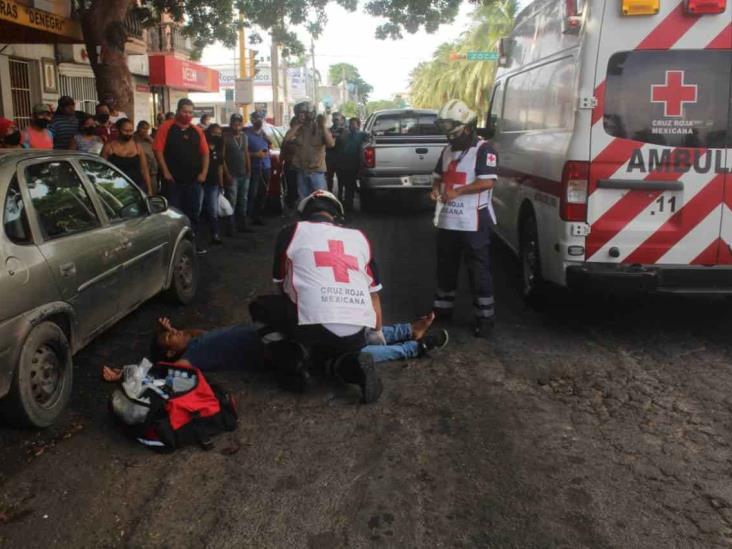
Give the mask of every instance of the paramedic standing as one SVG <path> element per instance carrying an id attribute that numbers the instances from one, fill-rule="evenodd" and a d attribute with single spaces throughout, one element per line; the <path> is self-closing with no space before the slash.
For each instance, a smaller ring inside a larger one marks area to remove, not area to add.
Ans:
<path id="1" fill-rule="evenodd" d="M 443 151 L 435 169 L 431 198 L 436 202 L 435 222 L 437 229 L 436 243 L 437 255 L 437 285 L 433 307 L 438 319 L 451 320 L 455 300 L 460 264 L 463 257 L 468 269 L 475 313 L 474 334 L 478 336 L 490 336 L 494 323 L 494 306 L 493 287 L 489 264 L 490 240 L 490 228 L 496 221 L 491 201 L 492 190 L 497 176 L 497 154 L 489 143 L 479 140 L 476 134 L 477 115 L 462 102 L 454 99 L 447 102 L 439 112 L 436 122 L 439 129 L 447 135 L 448 144 Z"/>

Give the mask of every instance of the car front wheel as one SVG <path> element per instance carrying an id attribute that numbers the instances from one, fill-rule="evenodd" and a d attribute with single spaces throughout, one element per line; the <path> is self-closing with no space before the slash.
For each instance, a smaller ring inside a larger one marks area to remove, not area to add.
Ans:
<path id="1" fill-rule="evenodd" d="M 66 407 L 70 398 L 73 378 L 73 369 L 72 354 L 67 336 L 57 324 L 47 321 L 34 327 L 23 344 L 9 394 L 2 404 L 2 413 L 13 422 L 40 428 L 48 427 L 56 421 Z"/>
<path id="2" fill-rule="evenodd" d="M 197 290 L 198 280 L 198 263 L 194 245 L 190 240 L 182 240 L 179 244 L 177 248 L 173 259 L 171 284 L 168 293 L 173 300 L 181 304 L 186 305 L 190 303 L 194 298 Z"/>

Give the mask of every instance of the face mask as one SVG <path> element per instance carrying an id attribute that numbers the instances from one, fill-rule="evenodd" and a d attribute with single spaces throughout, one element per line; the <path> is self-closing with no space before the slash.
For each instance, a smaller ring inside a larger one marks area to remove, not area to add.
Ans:
<path id="1" fill-rule="evenodd" d="M 218 146 L 222 143 L 222 136 L 211 136 L 209 139 L 209 140 L 213 145 Z"/>
<path id="2" fill-rule="evenodd" d="M 44 118 L 39 118 L 34 120 L 34 124 L 40 128 L 46 128 L 49 124 L 49 120 L 48 120 Z"/>
<path id="3" fill-rule="evenodd" d="M 103 124 L 107 123 L 110 117 L 111 116 L 107 113 L 102 113 L 104 114 L 98 114 L 96 117 L 97 121 Z"/>
<path id="4" fill-rule="evenodd" d="M 253 122 L 253 128 L 256 130 L 258 130 L 262 128 L 263 124 L 261 120 L 255 120 L 257 121 Z"/>
<path id="5" fill-rule="evenodd" d="M 452 138 L 447 138 L 452 148 L 456 150 L 464 150 L 468 148 L 472 143 L 472 135 L 463 133 L 456 137 Z"/>
<path id="6" fill-rule="evenodd" d="M 176 121 L 182 125 L 188 125 L 191 123 L 192 119 L 192 115 L 183 113 L 180 113 L 176 115 Z"/>
<path id="7" fill-rule="evenodd" d="M 21 135 L 18 131 L 14 131 L 14 132 L 6 135 L 3 140 L 5 144 L 11 146 L 15 146 L 19 144 L 21 139 Z"/>
<path id="8" fill-rule="evenodd" d="M 126 135 L 120 134 L 119 138 L 124 142 L 126 142 L 131 140 L 133 136 L 131 135 Z"/>
<path id="9" fill-rule="evenodd" d="M 93 135 L 95 132 L 96 128 L 92 126 L 86 126 L 82 128 L 81 133 L 83 133 L 85 135 Z"/>

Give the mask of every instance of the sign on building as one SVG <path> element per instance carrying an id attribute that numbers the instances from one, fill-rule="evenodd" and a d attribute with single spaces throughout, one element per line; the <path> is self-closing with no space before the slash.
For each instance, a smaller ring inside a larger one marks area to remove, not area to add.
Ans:
<path id="1" fill-rule="evenodd" d="M 254 100 L 254 83 L 252 78 L 237 78 L 235 82 L 235 103 L 240 105 L 245 104 L 251 104 Z"/>

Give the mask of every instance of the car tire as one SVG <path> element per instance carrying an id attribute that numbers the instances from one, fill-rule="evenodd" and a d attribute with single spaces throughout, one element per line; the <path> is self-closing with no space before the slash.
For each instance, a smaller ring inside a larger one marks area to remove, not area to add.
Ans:
<path id="1" fill-rule="evenodd" d="M 175 302 L 184 305 L 191 303 L 195 296 L 197 290 L 199 273 L 198 264 L 198 259 L 194 245 L 190 240 L 184 239 L 178 244 L 172 264 L 172 270 L 170 287 L 167 293 L 170 298 Z"/>
<path id="2" fill-rule="evenodd" d="M 46 320 L 33 328 L 24 341 L 8 395 L 2 402 L 2 415 L 11 422 L 37 428 L 46 428 L 53 424 L 63 412 L 70 399 L 73 380 L 73 365 L 71 349 L 67 336 L 57 324 Z"/>
<path id="3" fill-rule="evenodd" d="M 542 276 L 539 240 L 536 220 L 533 213 L 526 215 L 521 225 L 519 258 L 520 256 L 522 279 L 522 296 L 525 302 L 532 306 L 537 306 L 542 303 L 545 292 L 545 283 Z"/>

